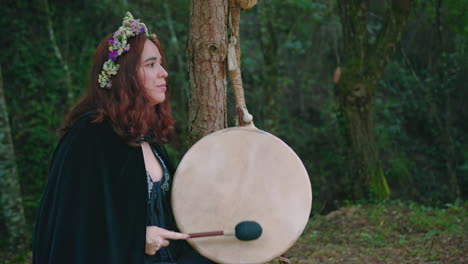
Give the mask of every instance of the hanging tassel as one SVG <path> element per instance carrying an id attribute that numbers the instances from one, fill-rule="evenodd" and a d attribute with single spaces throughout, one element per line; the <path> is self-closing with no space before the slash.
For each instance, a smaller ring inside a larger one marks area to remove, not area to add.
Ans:
<path id="1" fill-rule="evenodd" d="M 253 117 L 248 111 L 246 107 L 244 107 L 242 108 L 243 116 L 243 122 L 246 124 L 252 124 Z"/>
<path id="2" fill-rule="evenodd" d="M 238 68 L 237 61 L 235 46 L 236 46 L 237 40 L 235 36 L 231 36 L 229 40 L 228 51 L 228 67 L 229 71 L 233 71 L 237 69 Z"/>
<path id="3" fill-rule="evenodd" d="M 240 0 L 239 2 L 239 6 L 243 9 L 245 10 L 250 9 L 257 4 L 257 0 Z"/>

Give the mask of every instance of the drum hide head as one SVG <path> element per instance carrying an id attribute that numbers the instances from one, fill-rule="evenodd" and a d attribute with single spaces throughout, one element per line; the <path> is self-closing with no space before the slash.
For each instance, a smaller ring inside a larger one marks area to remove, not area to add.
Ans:
<path id="1" fill-rule="evenodd" d="M 236 127 L 217 131 L 203 138 L 188 151 L 181 162 L 174 177 L 172 196 L 172 204 L 176 222 L 181 232 L 187 233 L 234 229 L 237 224 L 246 221 L 255 221 L 262 227 L 261 236 L 254 240 L 242 241 L 233 236 L 210 237 L 187 240 L 198 252 L 216 262 L 225 263 L 265 263 L 287 251 L 301 235 L 308 221 L 312 203 L 312 191 L 308 175 L 304 166 L 293 150 L 278 138 L 266 132 L 253 128 Z"/>

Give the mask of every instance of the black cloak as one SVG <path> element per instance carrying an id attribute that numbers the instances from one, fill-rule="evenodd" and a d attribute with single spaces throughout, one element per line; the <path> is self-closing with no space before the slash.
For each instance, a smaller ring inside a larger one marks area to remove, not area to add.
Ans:
<path id="1" fill-rule="evenodd" d="M 147 187 L 145 166 L 141 148 L 129 146 L 118 136 L 107 122 L 91 123 L 92 115 L 88 114 L 77 121 L 72 128 L 60 141 L 52 157 L 48 179 L 38 211 L 33 240 L 33 264 L 134 264 L 144 263 L 147 208 Z M 170 164 L 165 149 L 160 149 L 166 164 Z M 173 166 L 167 167 L 173 176 Z"/>

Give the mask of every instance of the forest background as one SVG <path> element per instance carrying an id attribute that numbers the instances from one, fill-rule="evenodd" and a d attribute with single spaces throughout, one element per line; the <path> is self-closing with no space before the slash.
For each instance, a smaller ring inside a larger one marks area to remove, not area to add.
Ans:
<path id="1" fill-rule="evenodd" d="M 174 160 L 180 160 L 187 149 L 187 125 L 189 92 L 187 48 L 189 33 L 190 5 L 188 0 L 92 1 L 2 0 L 0 15 L 1 77 L 18 172 L 21 197 L 28 229 L 31 233 L 36 211 L 47 176 L 48 164 L 58 138 L 57 130 L 66 113 L 84 91 L 94 49 L 103 37 L 118 27 L 125 11 L 130 10 L 136 18 L 141 18 L 160 39 L 167 59 L 173 112 L 177 121 L 177 138 L 168 148 Z M 430 206 L 441 207 L 466 202 L 468 179 L 468 121 L 467 56 L 468 13 L 466 0 L 420 0 L 415 3 L 394 52 L 375 88 L 375 98 L 372 109 L 378 157 L 390 190 L 390 199 L 406 200 Z M 247 104 L 257 127 L 270 132 L 281 138 L 297 152 L 306 166 L 313 188 L 313 215 L 326 214 L 347 204 L 359 202 L 352 188 L 356 177 L 349 170 L 348 146 L 340 119 L 340 108 L 336 87 L 332 80 L 334 71 L 343 62 L 343 26 L 336 1 L 320 0 L 261 0 L 253 9 L 242 12 L 240 26 L 242 57 L 242 71 Z M 388 1 L 370 1 L 366 30 L 370 44 L 375 40 L 383 26 Z M 235 107 L 231 88 L 228 86 L 228 126 L 234 126 Z M 0 237 L 7 233 L 3 215 L 0 224 Z M 377 199 L 369 194 L 366 200 Z"/>

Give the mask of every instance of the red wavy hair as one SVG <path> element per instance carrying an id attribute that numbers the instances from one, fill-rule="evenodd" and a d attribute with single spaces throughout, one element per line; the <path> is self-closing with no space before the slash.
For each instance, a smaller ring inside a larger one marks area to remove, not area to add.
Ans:
<path id="1" fill-rule="evenodd" d="M 65 121 L 60 130 L 60 136 L 65 135 L 79 117 L 88 112 L 97 112 L 92 122 L 99 123 L 105 121 L 109 121 L 115 132 L 127 142 L 132 144 L 143 135 L 150 135 L 153 142 L 166 143 L 172 138 L 174 131 L 174 121 L 171 112 L 169 94 L 170 90 L 167 86 L 165 102 L 155 105 L 151 104 L 150 97 L 137 77 L 137 72 L 140 66 L 140 61 L 145 42 L 148 38 L 157 46 L 162 57 L 162 65 L 165 66 L 165 58 L 159 41 L 155 38 L 150 38 L 143 33 L 129 39 L 130 50 L 119 56 L 116 61 L 120 66 L 117 74 L 111 78 L 112 86 L 109 90 L 99 87 L 98 76 L 108 58 L 109 47 L 108 40 L 112 39 L 113 34 L 109 34 L 100 43 L 95 52 L 87 91 L 79 101 L 66 116 Z"/>

